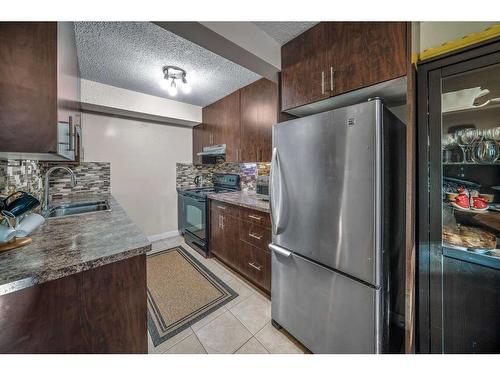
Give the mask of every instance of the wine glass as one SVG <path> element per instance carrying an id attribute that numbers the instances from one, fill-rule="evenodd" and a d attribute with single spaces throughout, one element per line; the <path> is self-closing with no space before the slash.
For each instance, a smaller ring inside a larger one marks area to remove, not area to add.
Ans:
<path id="1" fill-rule="evenodd" d="M 465 133 L 465 129 L 463 129 L 455 132 L 455 137 L 457 144 L 460 148 L 462 152 L 462 162 L 465 163 L 467 162 L 466 157 L 465 148 L 467 144 L 464 139 Z"/>
<path id="2" fill-rule="evenodd" d="M 482 141 L 475 146 L 473 150 L 473 159 L 478 163 L 485 163 L 490 164 L 495 162 L 499 158 L 500 154 L 500 148 L 498 142 L 495 138 L 500 138 L 500 127 L 497 128 L 489 129 L 482 131 Z"/>
<path id="3" fill-rule="evenodd" d="M 442 139 L 442 151 L 443 163 L 448 163 L 452 161 L 453 148 L 457 145 L 457 138 L 455 133 L 448 133 L 450 134 L 445 134 Z"/>
<path id="4" fill-rule="evenodd" d="M 460 137 L 461 143 L 464 148 L 464 155 L 466 163 L 473 163 L 472 153 L 473 145 L 477 142 L 481 140 L 481 131 L 478 129 L 465 129 L 460 131 L 461 132 Z"/>

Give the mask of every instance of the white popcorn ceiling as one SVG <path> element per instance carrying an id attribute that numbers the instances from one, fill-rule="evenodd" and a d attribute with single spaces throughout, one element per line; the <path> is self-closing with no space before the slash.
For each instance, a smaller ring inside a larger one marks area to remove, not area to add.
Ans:
<path id="1" fill-rule="evenodd" d="M 302 33 L 313 26 L 319 22 L 253 22 L 253 23 L 281 45 L 286 43 Z"/>
<path id="2" fill-rule="evenodd" d="M 149 22 L 75 22 L 75 31 L 79 64 L 82 78 L 118 87 L 200 106 L 205 106 L 259 79 L 260 76 L 228 60 Z M 184 95 L 179 88 L 177 96 L 171 97 L 160 85 L 163 75 L 161 68 L 166 65 L 179 66 L 187 71 L 187 78 L 192 88 L 191 93 Z"/>

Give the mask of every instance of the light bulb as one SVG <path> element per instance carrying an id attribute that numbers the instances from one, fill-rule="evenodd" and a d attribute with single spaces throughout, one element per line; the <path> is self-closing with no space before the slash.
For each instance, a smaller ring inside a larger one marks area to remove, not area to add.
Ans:
<path id="1" fill-rule="evenodd" d="M 167 90 L 168 90 L 168 89 L 170 85 L 168 81 L 169 80 L 167 80 L 163 78 L 160 82 L 160 85 L 162 89 Z"/>
<path id="2" fill-rule="evenodd" d="M 174 79 L 172 79 L 172 81 L 168 88 L 168 93 L 172 96 L 176 96 L 177 94 L 177 89 L 176 84 Z"/>
<path id="3" fill-rule="evenodd" d="M 190 85 L 184 77 L 183 79 L 183 83 L 181 87 L 182 90 L 184 94 L 189 94 L 191 91 L 191 87 Z"/>

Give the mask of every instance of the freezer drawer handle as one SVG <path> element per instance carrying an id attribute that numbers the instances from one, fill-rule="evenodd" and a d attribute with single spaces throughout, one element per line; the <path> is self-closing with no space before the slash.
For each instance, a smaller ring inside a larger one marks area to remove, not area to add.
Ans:
<path id="1" fill-rule="evenodd" d="M 262 236 L 258 236 L 258 235 L 251 233 L 249 233 L 249 237 L 251 237 L 255 239 L 260 240 L 262 239 Z"/>
<path id="2" fill-rule="evenodd" d="M 269 249 L 282 256 L 286 257 L 290 257 L 292 253 L 292 252 L 289 251 L 279 246 L 272 244 L 270 244 L 268 245 Z"/>
<path id="3" fill-rule="evenodd" d="M 248 262 L 249 266 L 250 266 L 258 271 L 261 271 L 262 269 L 262 267 L 258 265 L 257 266 L 254 262 L 250 262 L 249 264 Z"/>

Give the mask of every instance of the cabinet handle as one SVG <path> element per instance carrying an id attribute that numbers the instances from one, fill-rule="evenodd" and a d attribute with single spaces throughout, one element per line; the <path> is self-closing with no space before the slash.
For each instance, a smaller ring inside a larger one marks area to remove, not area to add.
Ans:
<path id="1" fill-rule="evenodd" d="M 226 210 L 226 207 L 217 205 L 217 208 L 222 210 Z"/>
<path id="2" fill-rule="evenodd" d="M 325 75 L 324 71 L 322 71 L 321 76 L 321 93 L 324 94 L 325 92 Z"/>
<path id="3" fill-rule="evenodd" d="M 236 152 L 236 162 L 240 161 L 239 160 L 239 150 L 237 147 Z"/>
<path id="4" fill-rule="evenodd" d="M 74 125 L 72 116 L 69 116 L 68 125 L 69 123 L 69 135 L 68 133 L 69 138 L 69 142 L 68 151 L 75 151 L 75 136 L 76 138 L 75 131 L 75 125 Z"/>
<path id="5" fill-rule="evenodd" d="M 257 148 L 257 160 L 255 161 L 259 162 L 260 160 L 260 155 L 259 157 L 260 153 L 260 148 Z"/>
<path id="6" fill-rule="evenodd" d="M 260 221 L 262 218 L 258 216 L 252 215 L 249 214 L 248 217 L 252 219 L 254 219 Z"/>
<path id="7" fill-rule="evenodd" d="M 218 224 L 220 230 L 222 228 L 221 219 L 221 215 L 218 215 Z"/>
<path id="8" fill-rule="evenodd" d="M 335 87 L 335 83 L 336 83 L 335 79 L 335 75 L 336 71 L 332 69 L 334 68 L 331 65 L 330 70 L 330 88 L 332 92 L 334 91 Z"/>
<path id="9" fill-rule="evenodd" d="M 259 236 L 255 234 L 251 233 L 249 233 L 249 237 L 251 237 L 258 240 L 261 240 L 262 236 Z"/>
<path id="10" fill-rule="evenodd" d="M 224 230 L 225 226 L 224 221 L 225 217 L 223 215 L 221 216 L 222 220 L 222 230 Z"/>
<path id="11" fill-rule="evenodd" d="M 254 263 L 254 262 L 250 262 L 248 263 L 249 265 L 250 266 L 258 271 L 261 271 L 262 270 L 262 266 L 260 266 Z"/>

